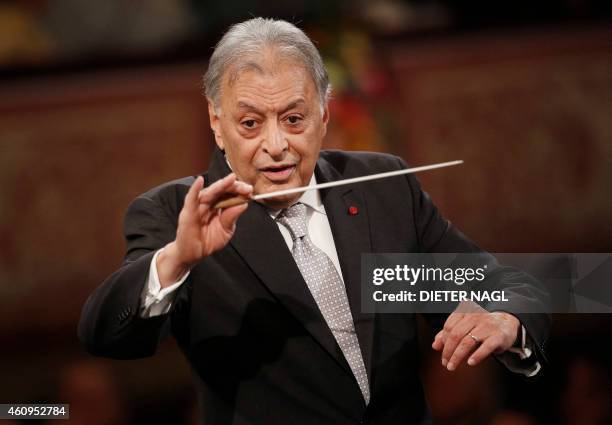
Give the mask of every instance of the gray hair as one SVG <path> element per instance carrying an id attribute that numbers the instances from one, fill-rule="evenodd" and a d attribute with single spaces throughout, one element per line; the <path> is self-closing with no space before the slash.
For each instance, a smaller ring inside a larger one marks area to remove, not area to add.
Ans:
<path id="1" fill-rule="evenodd" d="M 204 93 L 218 110 L 219 104 L 219 98 L 223 76 L 230 67 L 238 65 L 237 70 L 242 69 L 241 65 L 250 58 L 259 56 L 265 48 L 273 48 L 290 58 L 305 66 L 314 80 L 320 99 L 322 107 L 326 105 L 331 95 L 331 86 L 328 75 L 319 52 L 312 42 L 304 32 L 291 23 L 281 20 L 266 19 L 258 17 L 234 25 L 228 30 L 217 44 L 211 57 L 208 68 L 203 78 Z M 245 65 L 259 67 L 255 64 L 250 62 Z"/>

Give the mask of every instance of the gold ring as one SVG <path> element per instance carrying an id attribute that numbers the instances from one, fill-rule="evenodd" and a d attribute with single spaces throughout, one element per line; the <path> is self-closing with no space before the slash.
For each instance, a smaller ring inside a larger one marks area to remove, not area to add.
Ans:
<path id="1" fill-rule="evenodd" d="M 476 343 L 480 343 L 480 340 L 474 336 L 471 332 L 468 332 L 468 334 Z"/>

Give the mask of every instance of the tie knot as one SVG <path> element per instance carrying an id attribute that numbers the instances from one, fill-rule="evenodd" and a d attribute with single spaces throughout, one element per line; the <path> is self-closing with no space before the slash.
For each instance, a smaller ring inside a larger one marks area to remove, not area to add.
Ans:
<path id="1" fill-rule="evenodd" d="M 282 211 L 277 218 L 277 221 L 286 227 L 289 231 L 294 241 L 299 238 L 301 238 L 307 234 L 307 206 L 301 203 L 297 203 Z"/>

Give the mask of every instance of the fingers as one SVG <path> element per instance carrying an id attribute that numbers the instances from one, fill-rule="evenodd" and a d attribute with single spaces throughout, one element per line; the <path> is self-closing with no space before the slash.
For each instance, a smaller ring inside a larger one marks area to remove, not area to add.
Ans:
<path id="1" fill-rule="evenodd" d="M 468 360 L 468 365 L 476 365 L 491 354 L 500 354 L 510 348 L 519 335 L 519 330 L 521 325 L 519 320 L 514 315 L 504 312 L 492 312 L 485 317 L 489 320 L 482 327 L 484 333 L 489 335 L 483 342 L 479 348 L 472 354 Z"/>
<path id="2" fill-rule="evenodd" d="M 218 180 L 210 186 L 201 191 L 198 196 L 198 200 L 200 205 L 200 215 L 203 222 L 208 222 L 214 215 L 219 214 L 217 210 L 213 208 L 214 205 L 229 194 L 238 194 L 247 197 L 251 197 L 253 189 L 251 185 L 236 180 L 236 175 L 232 173 L 222 179 Z M 234 213 L 244 211 L 238 208 L 228 215 L 230 225 L 234 217 Z"/>
<path id="3" fill-rule="evenodd" d="M 501 338 L 497 335 L 491 335 L 483 341 L 473 354 L 469 358 L 467 362 L 469 366 L 474 366 L 478 364 L 490 355 L 498 350 L 501 344 Z"/>
<path id="4" fill-rule="evenodd" d="M 442 365 L 451 371 L 457 368 L 459 364 L 469 355 L 468 364 L 472 366 L 479 363 L 491 354 L 498 354 L 510 347 L 512 338 L 515 334 L 516 322 L 513 316 L 509 319 L 497 313 L 462 313 L 458 315 L 455 311 L 447 320 L 442 331 L 437 334 L 433 343 L 432 347 L 438 351 L 442 351 Z M 473 339 L 470 334 L 474 335 Z"/>
<path id="5" fill-rule="evenodd" d="M 198 195 L 202 188 L 204 183 L 203 177 L 198 176 L 192 184 L 187 193 L 184 200 L 184 204 L 179 217 L 179 228 L 183 225 L 191 223 L 197 223 L 199 220 L 199 210 L 198 212 L 199 205 L 198 200 Z"/>
<path id="6" fill-rule="evenodd" d="M 477 317 L 473 314 L 465 314 L 463 318 L 454 324 L 454 326 L 445 326 L 446 333 L 442 355 L 442 365 L 447 367 L 447 369 L 451 371 L 455 369 L 467 352 L 471 352 L 477 345 L 476 341 L 467 335 L 471 330 L 475 328 Z"/>
<path id="7" fill-rule="evenodd" d="M 235 228 L 237 220 L 242 213 L 248 208 L 248 204 L 243 204 L 231 207 L 219 211 L 219 217 L 222 227 L 227 231 L 233 232 Z"/>
<path id="8" fill-rule="evenodd" d="M 248 198 L 252 197 L 253 187 L 245 182 L 236 181 L 236 175 L 232 173 L 201 191 L 198 196 L 199 204 L 199 212 L 201 220 L 201 224 L 207 223 L 215 217 L 217 217 L 221 226 L 225 232 L 233 232 L 238 218 L 247 208 L 249 204 L 243 204 L 221 210 L 214 209 L 213 206 L 221 199 L 229 194 L 237 194 Z"/>
<path id="9" fill-rule="evenodd" d="M 191 210 L 195 210 L 198 205 L 197 198 L 198 200 L 198 195 L 202 189 L 204 180 L 202 176 L 198 176 L 193 183 L 190 188 L 185 198 L 184 205 L 187 208 Z"/>
<path id="10" fill-rule="evenodd" d="M 443 329 L 447 331 L 449 331 L 459 322 L 467 316 L 463 313 L 455 312 L 451 313 L 445 322 Z"/>
<path id="11" fill-rule="evenodd" d="M 238 218 L 248 207 L 248 203 L 226 208 L 218 212 L 221 224 L 223 228 L 233 232 Z M 233 186 L 232 190 L 237 194 L 250 198 L 252 195 L 253 187 L 247 183 L 236 181 Z"/>
<path id="12" fill-rule="evenodd" d="M 234 187 L 235 191 L 235 193 L 241 195 L 250 197 L 253 193 L 253 189 L 252 185 L 249 184 L 241 181 L 237 181 Z"/>
<path id="13" fill-rule="evenodd" d="M 446 334 L 450 332 L 457 322 L 458 322 L 464 317 L 463 313 L 454 312 L 450 314 L 446 321 L 445 321 L 443 329 L 438 333 L 434 339 L 432 346 L 437 352 L 444 348 L 444 344 L 446 339 Z"/>
<path id="14" fill-rule="evenodd" d="M 176 241 L 177 250 L 181 255 L 181 262 L 191 264 L 225 246 L 233 234 L 238 216 L 246 210 L 248 204 L 240 205 L 223 211 L 215 209 L 213 205 L 223 196 L 238 194 L 250 198 L 253 188 L 248 184 L 237 181 L 235 174 L 231 174 L 204 189 L 204 181 L 203 177 L 197 177 L 185 196 L 183 208 L 179 214 Z"/>
<path id="15" fill-rule="evenodd" d="M 230 173 L 230 174 L 219 180 L 214 183 L 203 190 L 199 192 L 198 197 L 200 203 L 203 204 L 213 205 L 217 201 L 226 193 L 233 187 L 236 181 L 236 177 L 234 173 Z"/>
<path id="16" fill-rule="evenodd" d="M 453 371 L 466 357 L 483 345 L 485 341 L 490 341 L 490 338 L 482 336 L 484 330 L 480 327 L 475 327 L 467 332 L 457 345 L 449 359 L 446 366 L 449 371 Z"/>
<path id="17" fill-rule="evenodd" d="M 199 193 L 199 202 L 202 204 L 207 204 L 211 206 L 217 203 L 220 199 L 228 194 L 236 194 L 249 197 L 252 195 L 253 187 L 245 182 L 237 181 L 235 174 L 232 173 L 217 181 Z"/>
<path id="18" fill-rule="evenodd" d="M 432 348 L 437 351 L 439 351 L 444 348 L 443 338 L 444 330 L 441 330 L 441 331 L 437 333 L 432 344 Z"/>

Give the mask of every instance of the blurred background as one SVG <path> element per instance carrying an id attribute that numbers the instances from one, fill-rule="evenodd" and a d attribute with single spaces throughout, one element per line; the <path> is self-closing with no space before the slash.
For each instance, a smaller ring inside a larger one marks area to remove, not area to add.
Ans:
<path id="1" fill-rule="evenodd" d="M 326 147 L 396 153 L 415 165 L 463 158 L 465 166 L 420 175 L 421 181 L 446 216 L 485 249 L 494 252 L 612 252 L 612 3 L 606 0 L 476 1 L 431 0 L 317 1 L 274 2 L 235 0 L 209 2 L 192 0 L 18 0 L 0 2 L 0 403 L 70 403 L 72 424 L 193 424 L 198 420 L 189 368 L 172 339 L 163 344 L 155 357 L 131 362 L 90 358 L 76 338 L 76 326 L 84 299 L 123 261 L 122 217 L 130 200 L 151 187 L 171 179 L 198 173 L 206 169 L 213 142 L 199 82 L 212 48 L 228 25 L 256 16 L 284 18 L 307 30 L 322 52 L 335 89 Z M 423 338 L 423 378 L 436 424 L 536 425 L 541 424 L 593 425 L 612 424 L 611 315 L 583 315 L 557 314 L 549 352 L 550 370 L 535 383 L 527 384 L 492 360 L 477 368 L 461 368 L 451 375 L 439 366 L 439 355 L 432 355 L 427 334 Z"/>

